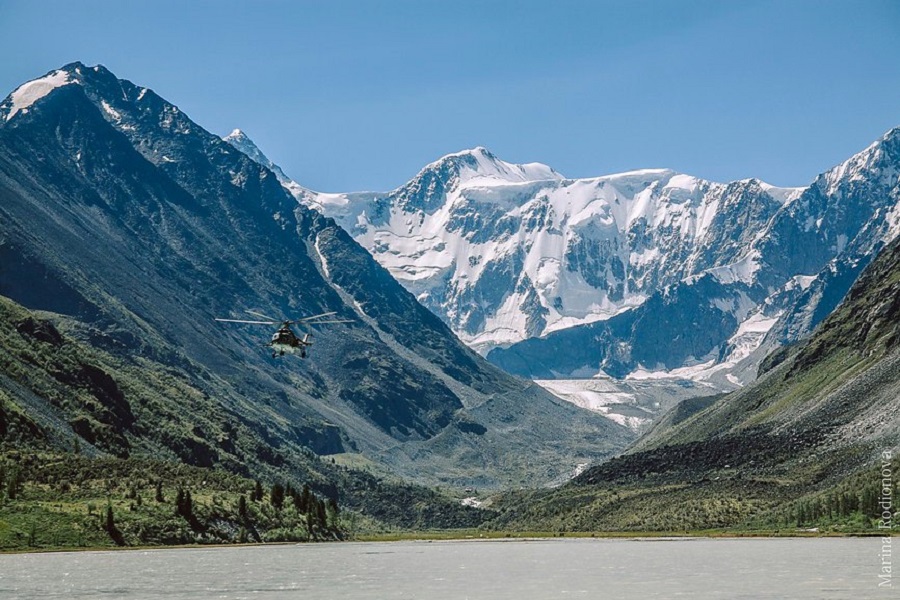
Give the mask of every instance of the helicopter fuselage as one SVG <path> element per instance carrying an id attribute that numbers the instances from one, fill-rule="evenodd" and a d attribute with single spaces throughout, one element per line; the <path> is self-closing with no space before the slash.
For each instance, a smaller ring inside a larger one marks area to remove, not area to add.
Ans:
<path id="1" fill-rule="evenodd" d="M 273 357 L 280 356 L 287 354 L 299 354 L 302 358 L 306 358 L 306 348 L 312 345 L 309 339 L 309 334 L 305 334 L 303 339 L 299 338 L 288 326 L 283 326 L 276 331 L 267 345 L 272 348 Z"/>

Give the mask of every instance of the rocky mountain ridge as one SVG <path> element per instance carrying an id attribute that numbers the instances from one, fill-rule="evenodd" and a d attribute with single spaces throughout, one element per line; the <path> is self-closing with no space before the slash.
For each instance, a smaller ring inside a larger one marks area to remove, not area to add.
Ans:
<path id="1" fill-rule="evenodd" d="M 754 179 L 719 184 L 662 169 L 638 171 L 589 179 L 567 179 L 543 164 L 516 165 L 504 162 L 482 147 L 449 155 L 427 166 L 407 184 L 387 193 L 318 194 L 305 189 L 296 199 L 322 207 L 426 306 L 439 315 L 465 342 L 511 372 L 532 378 L 671 375 L 706 379 L 728 389 L 754 380 L 759 361 L 772 347 L 801 339 L 834 308 L 858 273 L 900 229 L 898 132 L 895 128 L 863 151 L 820 176 L 807 188 L 778 188 Z"/>

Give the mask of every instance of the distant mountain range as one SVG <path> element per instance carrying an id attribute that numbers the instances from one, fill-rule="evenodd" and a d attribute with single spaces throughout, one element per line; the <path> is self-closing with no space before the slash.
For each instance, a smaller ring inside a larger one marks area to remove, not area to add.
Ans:
<path id="1" fill-rule="evenodd" d="M 73 63 L 19 87 L 0 104 L 0 294 L 16 302 L 37 325 L 24 325 L 17 316 L 7 325 L 38 344 L 52 344 L 39 336 L 45 321 L 78 346 L 101 354 L 56 365 L 2 347 L 5 414 L 27 414 L 43 432 L 42 437 L 70 448 L 77 437 L 89 452 L 146 453 L 204 466 L 221 465 L 245 473 L 269 472 L 281 477 L 306 464 L 308 452 L 342 457 L 350 464 L 379 464 L 417 481 L 463 487 L 542 483 L 570 474 L 579 463 L 595 461 L 621 449 L 635 436 L 626 428 L 560 401 L 538 387 L 509 376 L 464 346 L 440 320 L 423 307 L 334 221 L 296 202 L 283 188 L 284 174 L 256 162 L 201 126 L 151 90 L 117 77 L 103 67 Z M 272 359 L 263 345 L 272 332 L 264 327 L 217 324 L 213 317 L 247 318 L 246 308 L 289 319 L 333 311 L 352 322 L 317 328 L 310 359 Z M 67 401 L 52 382 L 69 381 L 84 388 L 83 401 Z"/>
<path id="2" fill-rule="evenodd" d="M 722 184 L 666 170 L 645 170 L 587 179 L 567 179 L 545 164 L 507 164 L 482 147 L 448 155 L 426 166 L 408 183 L 388 193 L 318 194 L 283 176 L 282 182 L 300 202 L 310 205 L 333 217 L 423 304 L 441 317 L 462 340 L 508 371 L 532 378 L 588 377 L 605 374 L 620 377 L 655 377 L 663 374 L 704 379 L 729 389 L 753 380 L 760 360 L 771 348 L 803 338 L 836 306 L 860 271 L 900 229 L 900 193 L 896 184 L 900 163 L 900 129 L 894 129 L 860 153 L 820 176 L 807 188 L 778 188 L 755 179 Z M 225 138 L 248 155 L 277 170 L 243 133 Z"/>

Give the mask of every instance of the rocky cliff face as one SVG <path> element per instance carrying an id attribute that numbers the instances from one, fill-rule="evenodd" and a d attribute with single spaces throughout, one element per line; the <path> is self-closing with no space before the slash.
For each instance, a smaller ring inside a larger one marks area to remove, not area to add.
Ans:
<path id="1" fill-rule="evenodd" d="M 146 360 L 171 369 L 170 376 L 192 391 L 178 410 L 190 412 L 199 397 L 228 417 L 178 434 L 212 450 L 212 462 L 284 464 L 310 448 L 318 452 L 358 452 L 426 481 L 496 483 L 519 467 L 495 459 L 505 452 L 521 456 L 537 452 L 542 458 L 528 479 L 551 478 L 575 456 L 605 454 L 627 442 L 631 434 L 599 417 L 583 414 L 501 372 L 460 343 L 440 320 L 425 309 L 332 220 L 299 204 L 285 191 L 276 174 L 207 131 L 153 91 L 117 78 L 104 68 L 74 63 L 18 88 L 0 106 L 0 293 L 31 309 L 51 311 L 85 342 L 116 354 L 135 366 Z M 246 308 L 291 319 L 332 310 L 351 323 L 318 328 L 311 359 L 272 361 L 261 345 L 271 332 L 247 326 L 218 326 L 212 317 L 241 317 Z M 262 456 L 218 444 L 234 418 L 266 438 Z M 163 403 L 134 407 L 139 432 L 152 432 Z M 547 428 L 533 428 L 534 419 L 547 421 Z M 160 437 L 155 448 L 172 446 Z"/>

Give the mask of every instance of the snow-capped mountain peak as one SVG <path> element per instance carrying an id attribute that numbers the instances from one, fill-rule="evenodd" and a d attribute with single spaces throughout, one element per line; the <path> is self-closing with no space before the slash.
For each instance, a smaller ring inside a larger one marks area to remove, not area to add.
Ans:
<path id="1" fill-rule="evenodd" d="M 319 204 L 315 200 L 315 194 L 286 175 L 281 168 L 267 157 L 243 130 L 236 128 L 229 134 L 221 139 L 243 153 L 256 162 L 272 171 L 280 183 L 302 204 L 319 208 Z"/>
<path id="2" fill-rule="evenodd" d="M 246 134 L 242 129 L 234 129 L 231 133 L 221 139 L 224 140 L 259 164 L 263 165 L 273 172 L 282 183 L 292 181 L 282 170 L 279 166 L 272 162 Z"/>
<path id="3" fill-rule="evenodd" d="M 24 83 L 17 88 L 4 100 L 0 104 L 0 123 L 10 121 L 18 114 L 25 114 L 31 109 L 33 105 L 47 96 L 57 89 L 74 84 L 83 85 L 86 72 L 110 73 L 101 64 L 90 68 L 79 62 L 73 62 L 50 72 L 43 76 Z"/>
<path id="4" fill-rule="evenodd" d="M 860 152 L 820 176 L 820 182 L 823 182 L 829 193 L 835 193 L 840 183 L 846 181 L 857 181 L 867 177 L 874 176 L 887 179 L 896 178 L 900 169 L 900 126 L 888 131 L 879 139 Z"/>
<path id="5" fill-rule="evenodd" d="M 540 163 L 515 164 L 501 160 L 487 149 L 481 146 L 446 155 L 427 165 L 415 178 L 419 178 L 431 173 L 443 173 L 457 177 L 459 185 L 477 185 L 507 182 L 512 183 L 563 179 L 563 176 L 548 166 Z"/>
<path id="6" fill-rule="evenodd" d="M 52 72 L 46 76 L 24 83 L 11 93 L 8 99 L 0 108 L 5 114 L 4 121 L 8 121 L 21 111 L 26 112 L 37 101 L 44 97 L 56 88 L 72 83 L 71 74 L 65 70 L 61 69 Z"/>

